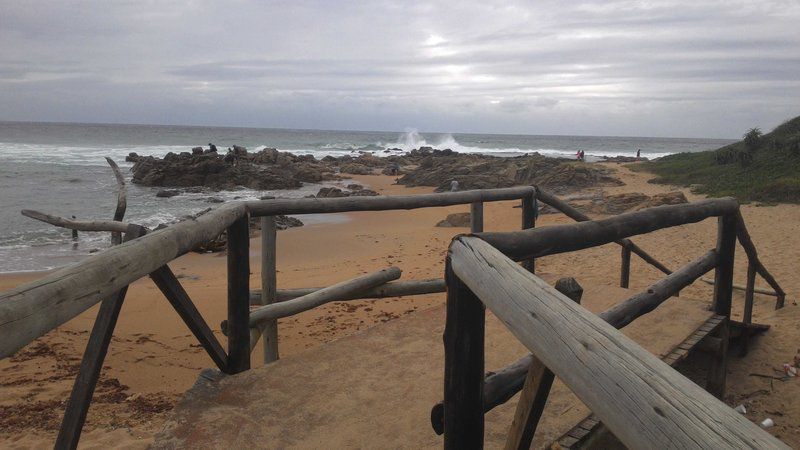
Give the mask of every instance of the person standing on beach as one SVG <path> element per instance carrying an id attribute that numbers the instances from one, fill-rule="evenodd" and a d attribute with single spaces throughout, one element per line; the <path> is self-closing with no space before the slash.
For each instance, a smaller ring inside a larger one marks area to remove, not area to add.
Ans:
<path id="1" fill-rule="evenodd" d="M 213 143 L 209 143 L 210 152 L 217 152 L 217 148 Z"/>
<path id="2" fill-rule="evenodd" d="M 454 192 L 458 191 L 459 189 L 459 184 L 457 180 L 452 180 L 451 183 L 451 191 Z"/>
<path id="3" fill-rule="evenodd" d="M 639 159 L 641 154 L 641 149 L 638 149 L 636 154 L 636 158 Z"/>

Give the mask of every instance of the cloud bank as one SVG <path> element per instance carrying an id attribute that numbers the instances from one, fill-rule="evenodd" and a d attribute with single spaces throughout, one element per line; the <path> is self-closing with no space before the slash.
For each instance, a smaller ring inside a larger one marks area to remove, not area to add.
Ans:
<path id="1" fill-rule="evenodd" d="M 0 120 L 148 123 L 371 130 L 399 130 L 410 127 L 434 131 L 539 134 L 567 134 L 735 137 L 751 126 L 770 128 L 800 112 L 800 4 L 796 1 L 654 1 L 522 2 L 460 1 L 456 2 L 206 1 L 20 2 L 0 0 Z"/>

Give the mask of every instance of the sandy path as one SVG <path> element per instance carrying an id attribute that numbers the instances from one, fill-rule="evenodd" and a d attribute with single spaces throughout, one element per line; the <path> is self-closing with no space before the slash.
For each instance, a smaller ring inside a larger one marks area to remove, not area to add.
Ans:
<path id="1" fill-rule="evenodd" d="M 109 352 L 99 397 L 90 410 L 83 444 L 106 448 L 108 444 L 142 446 L 160 429 L 164 413 L 195 380 L 200 369 L 213 365 L 151 282 L 145 279 L 132 284 Z M 309 226 L 278 232 L 278 281 L 280 288 L 322 286 L 394 264 L 403 269 L 403 279 L 441 277 L 446 246 L 453 235 L 466 230 L 432 226 L 450 212 L 467 212 L 467 205 L 444 208 L 393 212 L 351 213 L 343 223 Z M 96 310 L 91 309 L 0 364 L 0 446 L 50 446 L 59 422 L 63 403 L 66 398 Z M 442 304 L 442 294 L 409 298 L 332 304 L 280 321 L 280 352 L 285 357 L 391 319 Z M 746 204 L 742 209 L 762 260 L 789 293 L 789 304 L 782 316 L 791 317 L 800 282 L 794 270 L 800 249 L 797 230 L 800 225 L 800 206 L 786 205 L 764 208 Z M 213 329 L 225 318 L 225 256 L 188 254 L 170 264 Z M 574 276 L 584 285 L 612 285 L 618 280 L 619 248 L 611 244 L 602 247 L 539 259 L 536 270 L 545 277 Z M 634 239 L 646 250 L 674 269 L 714 247 L 716 223 L 708 222 L 664 230 Z M 513 208 L 516 202 L 500 202 L 486 206 L 486 230 L 510 230 L 519 228 L 521 210 Z M 619 167 L 619 175 L 628 185 L 605 190 L 610 193 L 627 192 L 668 192 L 670 187 L 648 184 L 646 175 Z M 429 193 L 431 188 L 408 188 L 392 185 L 391 177 L 365 176 L 354 178 L 385 195 Z M 631 291 L 643 289 L 661 274 L 635 258 L 632 268 Z M 756 296 L 755 321 L 774 321 L 771 297 Z M 792 348 L 800 338 L 790 326 L 780 326 L 769 334 Z M 711 288 L 700 283 L 685 290 L 681 299 L 710 300 Z M 746 364 L 779 365 L 793 355 L 769 354 L 764 361 L 753 351 Z M 0 291 L 33 279 L 35 275 L 0 276 Z M 252 243 L 252 286 L 259 286 L 259 247 L 257 238 Z M 743 252 L 737 252 L 736 281 L 742 284 L 746 273 Z M 542 215 L 538 226 L 571 222 L 561 215 Z M 795 409 L 790 427 L 780 432 L 796 433 L 800 415 Z M 735 314 L 741 314 L 741 294 L 734 299 Z M 669 335 L 679 333 L 666 327 L 659 331 Z M 254 362 L 260 361 L 260 348 L 254 354 Z"/>

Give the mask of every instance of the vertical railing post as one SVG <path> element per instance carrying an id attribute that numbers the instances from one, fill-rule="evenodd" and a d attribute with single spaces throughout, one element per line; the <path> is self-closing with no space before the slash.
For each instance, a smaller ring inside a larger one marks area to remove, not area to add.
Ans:
<path id="1" fill-rule="evenodd" d="M 484 204 L 481 202 L 477 202 L 470 205 L 470 216 L 471 232 L 475 233 L 484 231 Z"/>
<path id="2" fill-rule="evenodd" d="M 276 236 L 276 225 L 274 216 L 264 216 L 261 221 L 261 244 L 262 257 L 261 280 L 261 295 L 262 305 L 266 305 L 274 303 L 276 298 Z M 277 361 L 279 357 L 278 346 L 278 329 L 277 319 L 265 323 L 261 328 L 263 347 L 264 364 Z"/>
<path id="3" fill-rule="evenodd" d="M 538 213 L 538 203 L 536 193 L 524 196 L 522 199 L 522 223 L 521 228 L 524 229 L 534 228 L 536 217 Z M 527 269 L 530 273 L 535 273 L 535 258 L 531 258 L 522 262 L 523 267 Z"/>
<path id="4" fill-rule="evenodd" d="M 715 270 L 713 309 L 714 313 L 730 317 L 732 300 L 734 257 L 736 238 L 737 219 L 735 215 L 727 215 L 719 217 L 718 222 L 718 233 L 716 250 L 719 258 L 719 262 Z"/>
<path id="5" fill-rule="evenodd" d="M 743 327 L 741 339 L 741 349 L 740 353 L 742 356 L 746 355 L 749 342 L 750 332 L 751 330 L 746 326 L 752 323 L 752 318 L 754 295 L 756 272 L 755 264 L 751 261 L 748 262 L 744 307 L 742 322 L 745 326 Z"/>
<path id="6" fill-rule="evenodd" d="M 228 356 L 227 369 L 229 374 L 234 374 L 250 369 L 249 293 L 249 219 L 246 215 L 229 226 L 227 230 L 227 259 L 228 281 Z"/>
<path id="7" fill-rule="evenodd" d="M 483 304 L 472 292 L 452 271 L 450 257 L 446 262 L 445 278 L 447 285 L 447 312 L 444 336 L 445 361 L 444 380 L 444 449 L 483 449 L 484 427 L 483 390 L 484 378 L 484 358 L 485 308 Z"/>
<path id="8" fill-rule="evenodd" d="M 621 256 L 620 279 L 620 288 L 629 288 L 630 275 L 631 257 L 631 250 L 626 244 L 621 247 Z"/>

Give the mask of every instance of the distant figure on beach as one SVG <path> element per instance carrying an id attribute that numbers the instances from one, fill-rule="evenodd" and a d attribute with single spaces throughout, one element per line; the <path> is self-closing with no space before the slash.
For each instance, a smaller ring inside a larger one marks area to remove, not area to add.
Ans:
<path id="1" fill-rule="evenodd" d="M 217 152 L 217 147 L 212 143 L 210 143 L 208 144 L 211 152 Z"/>
<path id="2" fill-rule="evenodd" d="M 576 155 L 576 159 L 579 161 L 584 161 L 585 155 L 584 151 L 579 149 Z"/>
<path id="3" fill-rule="evenodd" d="M 639 159 L 641 154 L 641 149 L 638 149 L 636 154 L 636 158 Z"/>
<path id="4" fill-rule="evenodd" d="M 454 192 L 459 190 L 459 184 L 457 180 L 452 180 L 451 183 L 451 191 Z"/>
<path id="5" fill-rule="evenodd" d="M 390 164 L 388 168 L 389 168 L 390 175 L 398 175 L 399 171 L 399 164 L 395 162 L 394 162 Z"/>

